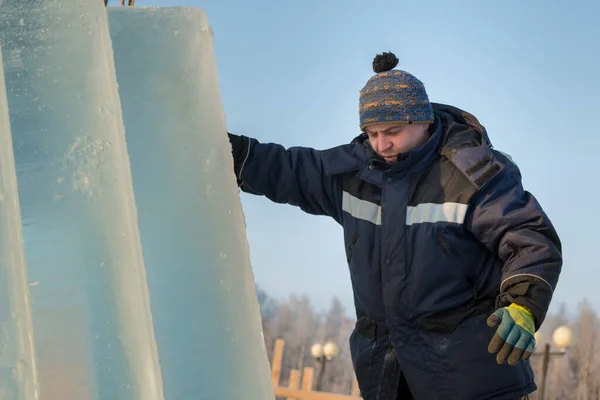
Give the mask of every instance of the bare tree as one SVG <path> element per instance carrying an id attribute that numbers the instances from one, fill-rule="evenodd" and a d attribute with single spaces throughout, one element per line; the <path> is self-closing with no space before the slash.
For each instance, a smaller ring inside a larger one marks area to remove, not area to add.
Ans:
<path id="1" fill-rule="evenodd" d="M 349 366 L 342 357 L 348 346 L 347 338 L 345 334 L 344 328 L 348 320 L 345 314 L 345 310 L 340 300 L 336 296 L 332 300 L 330 308 L 324 315 L 324 320 L 325 340 L 333 342 L 337 345 L 339 352 L 328 364 L 324 378 L 324 389 L 333 392 L 340 392 L 342 387 L 346 386 L 345 378 L 347 377 Z"/>
<path id="2" fill-rule="evenodd" d="M 588 302 L 584 299 L 579 308 L 579 312 L 575 324 L 576 335 L 577 341 L 574 347 L 574 353 L 578 362 L 576 374 L 578 378 L 576 390 L 577 395 L 576 400 L 587 400 L 596 399 L 593 393 L 594 387 L 594 378 L 593 373 L 597 366 L 597 358 L 596 353 L 598 350 L 598 318 L 595 312 Z"/>

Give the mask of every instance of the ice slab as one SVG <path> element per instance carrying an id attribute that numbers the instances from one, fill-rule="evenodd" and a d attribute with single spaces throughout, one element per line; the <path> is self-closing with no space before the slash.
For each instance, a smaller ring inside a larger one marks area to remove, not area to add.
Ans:
<path id="1" fill-rule="evenodd" d="M 25 253 L 31 286 L 35 345 L 39 372 L 41 398 L 45 399 L 162 400 L 162 388 L 135 209 L 132 185 L 105 7 L 100 1 L 4 0 L 0 12 L 0 35 L 23 226 Z"/>
<path id="2" fill-rule="evenodd" d="M 220 96 L 210 28 L 204 12 L 193 8 L 109 7 L 109 21 L 131 164 L 142 241 L 166 399 L 266 400 L 274 398 L 268 363 L 262 335 L 261 321 L 246 238 L 245 224 L 235 177 Z"/>
<path id="3" fill-rule="evenodd" d="M 2 61 L 2 56 L 0 51 L 0 399 L 17 400 L 37 400 L 39 396 L 35 355 L 34 348 L 28 283 L 22 236 L 22 229 L 12 143 Z"/>

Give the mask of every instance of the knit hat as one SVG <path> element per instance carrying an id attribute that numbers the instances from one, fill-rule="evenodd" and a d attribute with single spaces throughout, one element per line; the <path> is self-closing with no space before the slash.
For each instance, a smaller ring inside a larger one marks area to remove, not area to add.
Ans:
<path id="1" fill-rule="evenodd" d="M 427 93 L 422 82 L 408 72 L 393 69 L 398 65 L 398 58 L 391 52 L 376 55 L 373 62 L 373 70 L 377 74 L 370 78 L 360 93 L 359 108 L 361 130 L 372 124 L 384 122 L 427 123 L 432 123 L 434 119 L 433 109 L 429 101 Z"/>

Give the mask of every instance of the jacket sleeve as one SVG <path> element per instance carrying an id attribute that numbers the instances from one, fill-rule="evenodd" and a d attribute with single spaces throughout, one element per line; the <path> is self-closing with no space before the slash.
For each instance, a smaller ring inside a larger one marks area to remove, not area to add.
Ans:
<path id="1" fill-rule="evenodd" d="M 259 143 L 256 139 L 228 134 L 232 144 L 234 160 L 234 169 L 240 189 L 245 192 L 256 195 L 262 195 L 274 202 L 296 206 L 309 214 L 330 216 L 340 223 L 341 217 L 341 184 L 335 175 L 326 174 L 321 151 L 305 147 L 292 147 L 287 149 L 278 144 L 268 143 Z"/>
<path id="2" fill-rule="evenodd" d="M 550 220 L 534 196 L 523 189 L 519 170 L 514 163 L 508 162 L 503 170 L 484 187 L 477 197 L 469 212 L 466 226 L 485 246 L 499 257 L 503 264 L 500 292 L 497 306 L 502 307 L 514 302 L 529 309 L 535 317 L 537 330 L 544 320 L 562 268 L 563 261 L 561 251 L 561 243 L 557 233 Z"/>

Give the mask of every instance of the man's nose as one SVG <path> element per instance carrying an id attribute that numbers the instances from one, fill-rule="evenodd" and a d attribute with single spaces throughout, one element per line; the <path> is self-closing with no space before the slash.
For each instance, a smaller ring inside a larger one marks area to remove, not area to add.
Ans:
<path id="1" fill-rule="evenodd" d="M 382 152 L 388 150 L 391 146 L 391 142 L 388 138 L 382 137 L 380 137 L 378 141 L 378 148 L 379 152 Z"/>

